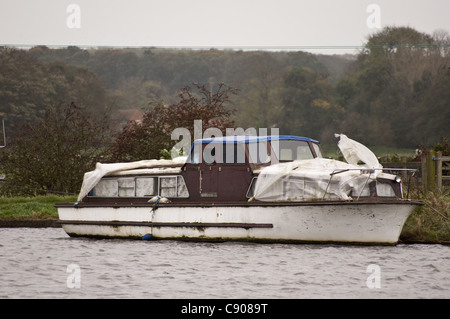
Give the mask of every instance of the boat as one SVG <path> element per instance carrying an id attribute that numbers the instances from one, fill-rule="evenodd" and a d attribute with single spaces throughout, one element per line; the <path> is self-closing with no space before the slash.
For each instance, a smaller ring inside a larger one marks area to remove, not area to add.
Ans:
<path id="1" fill-rule="evenodd" d="M 324 158 L 319 141 L 310 138 L 284 135 L 254 136 L 232 136 L 198 139 L 193 142 L 188 156 L 165 160 L 145 160 L 127 163 L 97 163 L 93 171 L 85 173 L 82 186 L 76 203 L 56 203 L 59 216 L 59 222 L 68 235 L 85 237 L 229 241 L 315 243 L 397 244 L 405 221 L 414 209 L 423 203 L 403 197 L 402 179 L 390 169 L 383 168 L 373 153 L 363 145 L 342 134 L 335 134 L 340 139 L 338 145 L 346 161 Z"/>

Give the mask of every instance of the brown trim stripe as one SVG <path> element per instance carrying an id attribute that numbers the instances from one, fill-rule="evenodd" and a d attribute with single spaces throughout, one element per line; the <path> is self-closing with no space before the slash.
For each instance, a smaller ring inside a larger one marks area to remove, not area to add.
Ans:
<path id="1" fill-rule="evenodd" d="M 58 223 L 64 225 L 89 225 L 112 226 L 127 226 L 158 227 L 218 227 L 241 228 L 273 228 L 273 224 L 265 223 L 212 223 L 190 222 L 145 222 L 123 221 L 92 221 L 70 220 L 59 220 Z"/>

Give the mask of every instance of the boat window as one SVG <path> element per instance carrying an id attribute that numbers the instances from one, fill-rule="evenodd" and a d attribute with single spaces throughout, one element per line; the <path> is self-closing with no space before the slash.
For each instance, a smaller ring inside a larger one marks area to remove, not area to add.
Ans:
<path id="1" fill-rule="evenodd" d="M 208 165 L 216 164 L 217 163 L 221 164 L 238 165 L 245 164 L 245 145 L 242 143 L 209 143 L 204 146 L 202 152 L 201 145 L 194 145 L 192 150 L 187 161 L 192 164 L 199 164 L 203 162 Z"/>
<path id="2" fill-rule="evenodd" d="M 240 143 L 209 143 L 204 148 L 203 154 L 203 159 L 204 163 L 209 165 L 219 163 L 219 164 L 238 165 L 245 164 L 245 151 L 244 144 Z"/>
<path id="3" fill-rule="evenodd" d="M 246 197 L 249 198 L 253 197 L 254 196 L 254 192 L 257 179 L 257 177 L 253 177 L 253 178 L 246 194 Z"/>
<path id="4" fill-rule="evenodd" d="M 171 176 L 167 177 L 159 177 L 160 190 L 159 195 L 163 197 L 173 198 L 178 197 L 186 198 L 190 196 L 189 195 L 183 176 Z"/>
<path id="5" fill-rule="evenodd" d="M 280 161 L 293 161 L 293 154 L 292 149 L 281 149 L 280 152 Z"/>
<path id="6" fill-rule="evenodd" d="M 323 155 L 318 144 L 314 143 L 312 143 L 314 150 L 317 156 L 317 157 L 322 158 L 323 158 Z"/>
<path id="7" fill-rule="evenodd" d="M 308 143 L 305 141 L 281 140 L 276 143 L 272 143 L 272 147 L 274 148 L 274 152 L 278 158 L 280 162 L 299 160 L 313 159 L 314 157 L 313 153 L 312 153 Z"/>
<path id="8" fill-rule="evenodd" d="M 202 145 L 197 143 L 194 143 L 193 148 L 192 146 L 191 151 L 188 156 L 187 163 L 195 164 L 199 164 L 201 160 L 202 157 L 201 156 L 202 149 L 201 148 Z"/>
<path id="9" fill-rule="evenodd" d="M 156 177 L 140 177 L 136 178 L 136 197 L 147 197 L 154 196 L 158 194 L 158 178 Z"/>
<path id="10" fill-rule="evenodd" d="M 103 179 L 97 184 L 92 192 L 92 196 L 103 197 L 117 197 L 118 195 L 118 180 L 116 179 L 104 178 L 106 179 Z"/>
<path id="11" fill-rule="evenodd" d="M 177 184 L 176 177 L 161 177 L 160 180 L 160 196 L 165 197 L 176 197 L 177 191 Z"/>
<path id="12" fill-rule="evenodd" d="M 186 184 L 183 177 L 181 176 L 177 176 L 177 197 L 184 198 L 188 198 L 189 196 L 189 192 L 188 192 Z"/>
<path id="13" fill-rule="evenodd" d="M 118 196 L 121 197 L 134 197 L 135 195 L 135 179 L 133 178 L 119 178 L 118 181 Z"/>
<path id="14" fill-rule="evenodd" d="M 269 163 L 271 159 L 270 156 L 267 151 L 267 143 L 266 141 L 263 141 L 259 142 L 252 142 L 248 143 L 249 158 L 252 164 L 264 164 Z"/>
<path id="15" fill-rule="evenodd" d="M 183 198 L 189 198 L 189 193 L 183 177 L 177 175 L 175 176 L 134 177 L 112 178 L 105 178 L 100 181 L 89 194 L 89 196 L 102 197 L 152 197 L 158 195 L 163 197 L 174 198 L 178 197 Z"/>
<path id="16" fill-rule="evenodd" d="M 246 164 L 245 163 L 245 144 L 239 143 L 225 143 L 222 148 L 223 156 L 223 164 L 238 165 Z"/>
<path id="17" fill-rule="evenodd" d="M 387 183 L 377 183 L 376 186 L 376 191 L 378 196 L 385 197 L 394 197 L 396 196 L 394 191 L 391 185 Z"/>
<path id="18" fill-rule="evenodd" d="M 218 155 L 217 148 L 218 150 L 219 145 L 211 143 L 206 145 L 205 145 L 202 156 L 201 158 L 203 159 L 204 163 L 209 165 L 214 164 L 217 162 L 216 159 L 216 155 Z"/>
<path id="19" fill-rule="evenodd" d="M 370 189 L 369 185 L 367 185 L 361 190 L 356 190 L 356 189 L 352 191 L 351 195 L 353 198 L 366 197 L 370 196 Z"/>

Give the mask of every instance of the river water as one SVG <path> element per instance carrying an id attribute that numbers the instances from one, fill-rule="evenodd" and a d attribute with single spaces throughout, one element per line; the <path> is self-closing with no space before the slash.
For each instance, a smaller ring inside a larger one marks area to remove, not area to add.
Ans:
<path id="1" fill-rule="evenodd" d="M 353 246 L 321 245 L 265 244 L 228 242 L 220 243 L 201 243 L 177 241 L 106 240 L 71 238 L 60 228 L 1 228 L 0 233 L 0 298 L 194 298 L 221 299 L 236 298 L 240 299 L 311 298 L 450 298 L 450 247 L 441 245 Z"/>

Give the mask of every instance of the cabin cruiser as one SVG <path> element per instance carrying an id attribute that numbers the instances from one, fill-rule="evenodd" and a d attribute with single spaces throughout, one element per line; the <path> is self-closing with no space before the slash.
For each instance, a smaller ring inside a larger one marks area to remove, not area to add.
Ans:
<path id="1" fill-rule="evenodd" d="M 370 149 L 340 133 L 338 147 L 347 162 L 324 158 L 319 141 L 305 137 L 280 135 L 268 136 L 232 136 L 194 140 L 188 157 L 180 157 L 169 160 L 145 160 L 127 163 L 97 163 L 95 170 L 85 174 L 77 202 L 56 204 L 61 225 L 69 235 L 108 238 L 178 239 L 221 241 L 233 240 L 267 242 L 319 242 L 381 244 L 396 244 L 406 219 L 421 202 L 403 198 L 402 182 L 399 176 L 387 173 Z"/>

